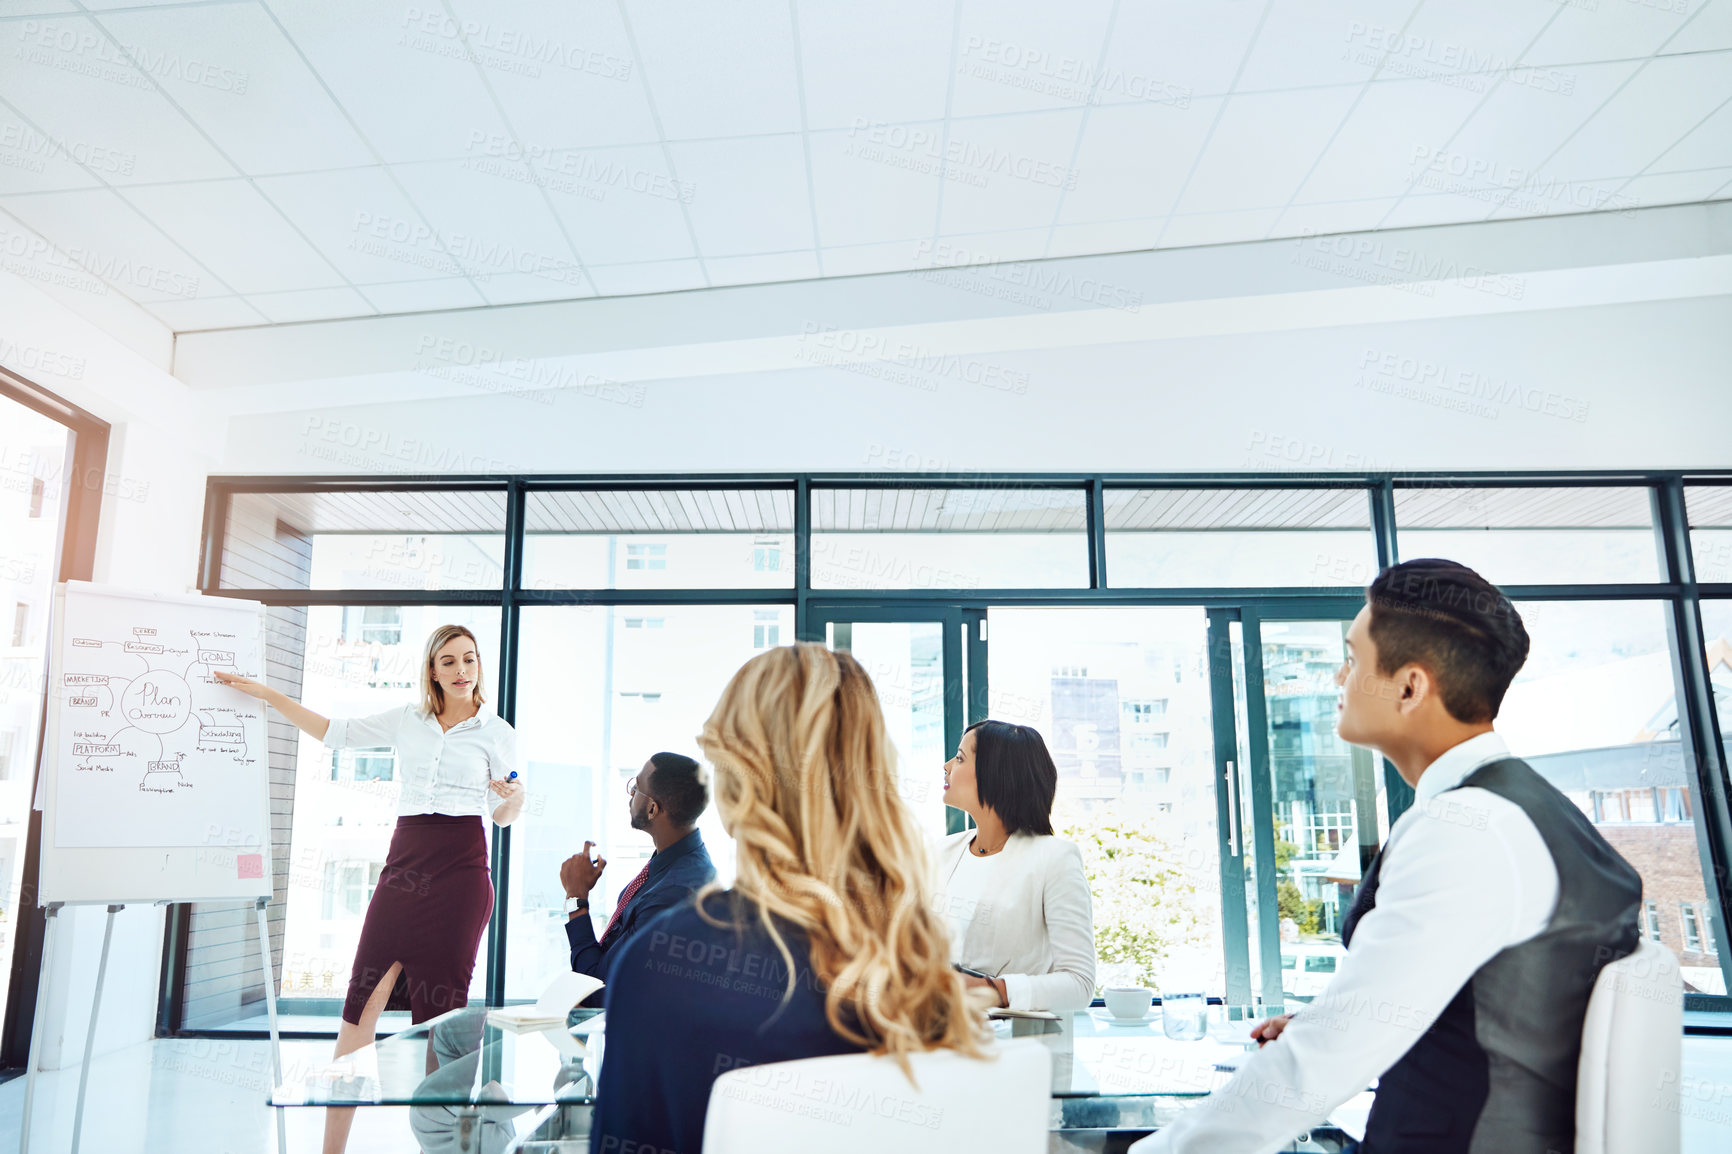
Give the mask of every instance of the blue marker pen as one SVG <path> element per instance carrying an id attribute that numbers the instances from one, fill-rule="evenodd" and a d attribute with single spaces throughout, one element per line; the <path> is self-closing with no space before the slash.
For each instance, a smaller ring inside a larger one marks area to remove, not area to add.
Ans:
<path id="1" fill-rule="evenodd" d="M 508 776 L 507 781 L 517 780 L 518 775 L 517 771 L 511 771 Z"/>

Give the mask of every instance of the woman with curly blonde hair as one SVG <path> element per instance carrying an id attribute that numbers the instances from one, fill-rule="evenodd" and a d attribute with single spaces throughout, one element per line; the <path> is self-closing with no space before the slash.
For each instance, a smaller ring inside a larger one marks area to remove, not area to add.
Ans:
<path id="1" fill-rule="evenodd" d="M 980 1057 L 985 1033 L 982 996 L 969 993 L 951 965 L 947 930 L 932 906 L 928 854 L 916 819 L 898 794 L 895 760 L 872 682 L 854 658 L 813 643 L 770 650 L 746 663 L 730 681 L 697 742 L 715 769 L 714 797 L 724 827 L 737 842 L 737 874 L 733 889 L 707 886 L 690 905 L 664 913 L 622 946 L 607 977 L 608 1045 L 597 1094 L 591 1150 L 609 1150 L 628 1140 L 646 1149 L 700 1150 L 710 1087 L 719 1073 L 737 1067 L 864 1050 L 904 1059 L 911 1052 L 947 1048 Z"/>

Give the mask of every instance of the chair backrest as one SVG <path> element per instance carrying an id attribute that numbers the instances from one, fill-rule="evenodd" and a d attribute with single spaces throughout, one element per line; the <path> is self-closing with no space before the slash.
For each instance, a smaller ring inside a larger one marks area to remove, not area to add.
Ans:
<path id="1" fill-rule="evenodd" d="M 1026 1039 L 992 1044 L 984 1061 L 945 1050 L 911 1055 L 915 1085 L 892 1059 L 867 1055 L 844 1055 L 748 1067 L 724 1073 L 714 1082 L 706 1115 L 703 1154 L 956 1154 L 960 1151 L 989 1150 L 997 1154 L 1043 1154 L 1047 1150 L 1051 1095 L 1051 1052 L 1041 1041 Z"/>
<path id="2" fill-rule="evenodd" d="M 1678 1097 L 1682 1049 L 1682 980 L 1677 959 L 1668 948 L 1644 938 L 1635 952 L 1605 967 L 1597 978 L 1584 1021 L 1576 1101 L 1576 1154 L 1621 1154 L 1629 1150 L 1647 1154 L 1678 1154 L 1681 1143 Z"/>

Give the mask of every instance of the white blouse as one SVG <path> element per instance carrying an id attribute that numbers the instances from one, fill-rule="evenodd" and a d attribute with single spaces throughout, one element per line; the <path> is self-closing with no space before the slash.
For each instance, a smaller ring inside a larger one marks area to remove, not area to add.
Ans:
<path id="1" fill-rule="evenodd" d="M 397 753 L 396 774 L 402 785 L 397 815 L 435 814 L 488 817 L 505 799 L 487 789 L 490 778 L 505 779 L 517 766 L 516 731 L 484 705 L 476 715 L 444 731 L 435 717 L 422 713 L 415 705 L 406 705 L 364 718 L 331 720 L 322 744 L 334 750 L 392 746 Z"/>
<path id="2" fill-rule="evenodd" d="M 968 830 L 947 837 L 939 853 L 938 901 L 952 933 L 952 961 L 1004 979 L 1010 1009 L 1064 1011 L 1087 1008 L 1095 993 L 1095 963 L 1091 896 L 1080 852 L 1072 842 L 1053 836 L 1017 833 L 999 853 L 981 859 L 968 850 L 976 831 Z"/>

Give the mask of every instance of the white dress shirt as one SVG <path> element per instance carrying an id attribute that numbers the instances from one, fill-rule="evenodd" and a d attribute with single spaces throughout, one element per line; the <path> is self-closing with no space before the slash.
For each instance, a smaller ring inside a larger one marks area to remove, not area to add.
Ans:
<path id="1" fill-rule="evenodd" d="M 1479 968 L 1504 949 L 1534 937 L 1548 925 L 1558 900 L 1558 873 L 1537 829 L 1518 805 L 1480 788 L 1451 789 L 1477 768 L 1509 755 L 1501 736 L 1488 732 L 1463 742 L 1438 757 L 1420 776 L 1413 806 L 1396 821 L 1384 852 L 1373 909 L 1362 917 L 1328 987 L 1316 1001 L 1299 1009 L 1280 1037 L 1250 1057 L 1226 1085 L 1164 1129 L 1132 1145 L 1134 1154 L 1207 1151 L 1212 1154 L 1258 1154 L 1280 1150 L 1300 1132 L 1322 1122 L 1334 1108 L 1364 1090 L 1408 1051 Z"/>
<path id="2" fill-rule="evenodd" d="M 334 750 L 392 746 L 396 752 L 396 777 L 402 783 L 397 815 L 439 814 L 488 817 L 506 799 L 488 790 L 489 778 L 505 779 L 517 766 L 516 731 L 484 705 L 477 714 L 445 731 L 436 719 L 410 704 L 364 718 L 331 720 L 322 744 Z"/>
<path id="3" fill-rule="evenodd" d="M 952 961 L 1004 979 L 1010 1009 L 1064 1011 L 1086 1008 L 1094 998 L 1095 960 L 1090 892 L 1080 852 L 1072 842 L 1051 835 L 1014 834 L 999 853 L 982 858 L 969 852 L 976 830 L 968 830 L 946 837 L 939 852 L 937 902 L 951 930 Z"/>

